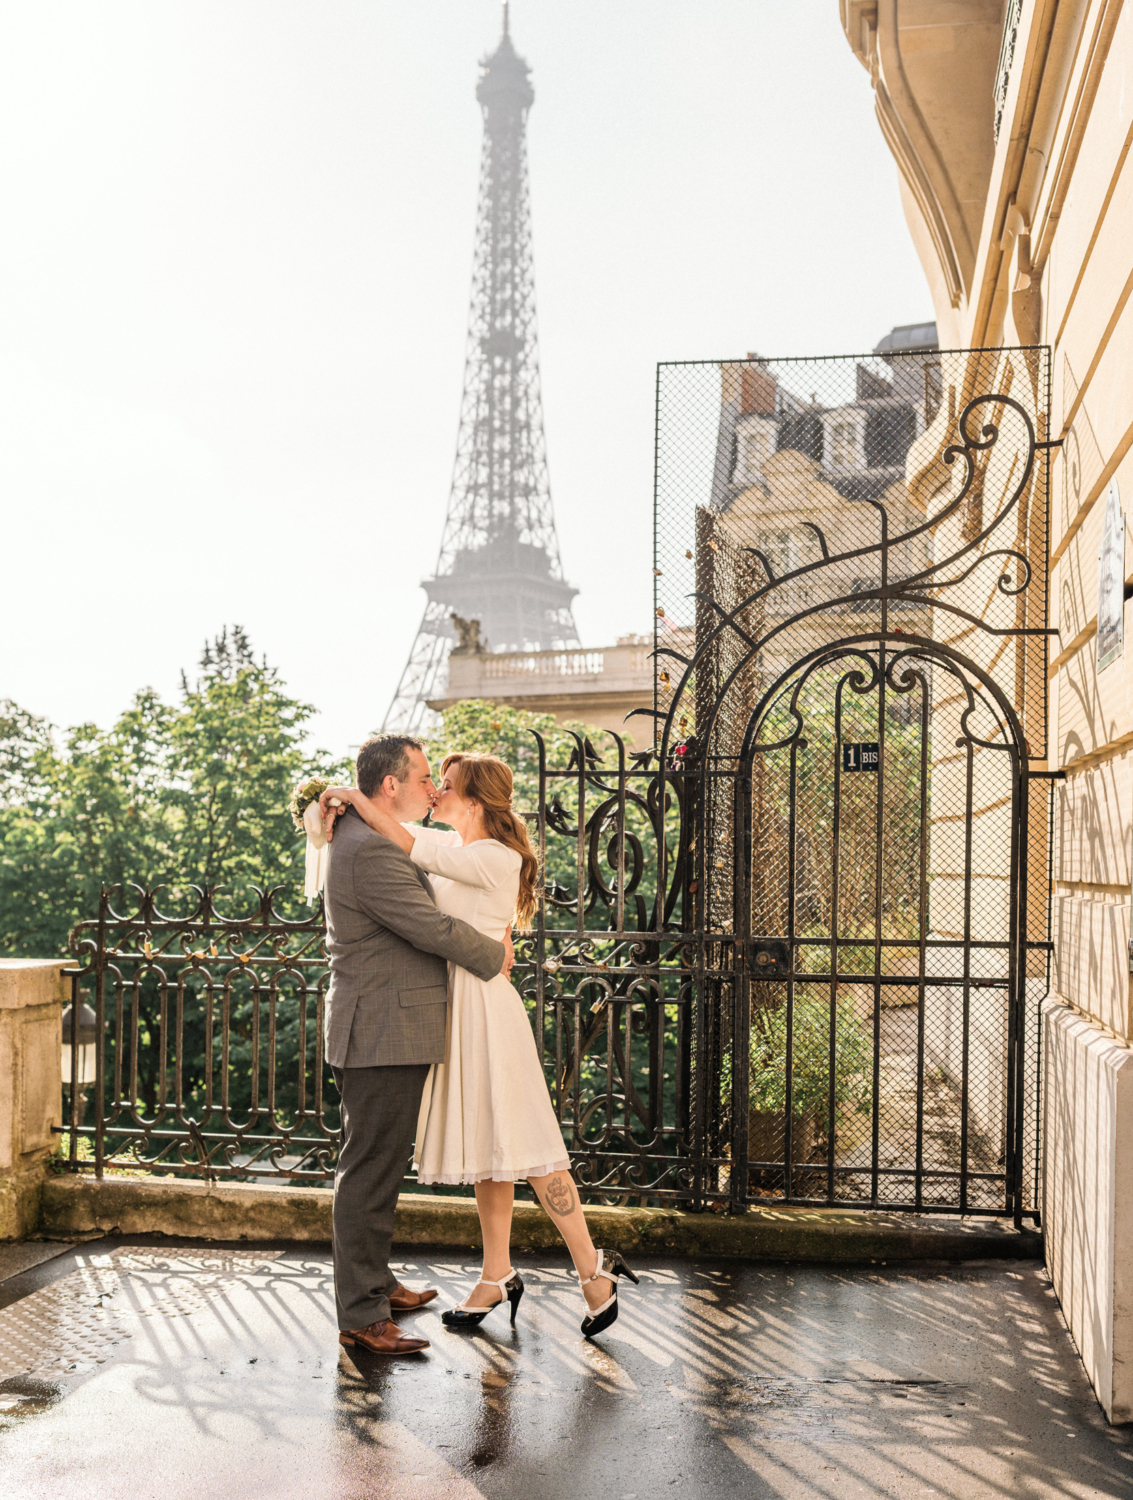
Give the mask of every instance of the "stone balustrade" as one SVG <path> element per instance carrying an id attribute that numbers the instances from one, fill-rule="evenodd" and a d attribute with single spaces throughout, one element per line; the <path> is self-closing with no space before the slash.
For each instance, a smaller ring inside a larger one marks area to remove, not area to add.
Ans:
<path id="1" fill-rule="evenodd" d="M 429 706 L 440 711 L 460 701 L 473 699 L 488 700 L 551 715 L 562 721 L 578 720 L 619 733 L 628 740 L 646 741 L 649 733 L 647 720 L 624 722 L 631 709 L 652 707 L 653 682 L 651 644 L 642 638 L 628 638 L 614 646 L 596 649 L 458 653 L 450 657 L 446 696 L 430 701 Z"/>

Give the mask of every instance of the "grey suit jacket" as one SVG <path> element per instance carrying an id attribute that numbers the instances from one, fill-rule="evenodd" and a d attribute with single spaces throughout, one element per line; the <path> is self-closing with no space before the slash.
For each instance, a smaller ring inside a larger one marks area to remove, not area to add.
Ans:
<path id="1" fill-rule="evenodd" d="M 338 823 L 330 846 L 325 897 L 331 975 L 325 1010 L 325 1055 L 332 1067 L 361 1067 L 430 1063 L 443 1061 L 447 1013 L 447 960 L 488 981 L 502 970 L 505 947 L 461 920 L 438 913 L 429 879 L 396 844 L 372 831 L 351 806 Z"/>

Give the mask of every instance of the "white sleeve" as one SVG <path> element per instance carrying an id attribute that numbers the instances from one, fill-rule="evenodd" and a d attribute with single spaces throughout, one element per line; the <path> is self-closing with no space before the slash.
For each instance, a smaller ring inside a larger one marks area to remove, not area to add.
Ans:
<path id="1" fill-rule="evenodd" d="M 467 847 L 430 841 L 417 837 L 409 857 L 429 873 L 448 878 L 462 884 L 492 890 L 514 874 L 519 855 L 494 841 L 478 841 Z M 413 829 L 416 835 L 423 830 Z"/>
<path id="2" fill-rule="evenodd" d="M 415 838 L 432 845 L 445 845 L 460 846 L 460 835 L 454 830 L 448 829 L 444 830 L 429 826 L 424 826 L 403 822 L 402 827 Z"/>

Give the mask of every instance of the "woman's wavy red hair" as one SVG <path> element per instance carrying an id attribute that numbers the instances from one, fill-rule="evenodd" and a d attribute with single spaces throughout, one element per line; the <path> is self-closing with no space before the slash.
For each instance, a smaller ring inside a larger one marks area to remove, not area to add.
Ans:
<path id="1" fill-rule="evenodd" d="M 493 755 L 457 752 L 446 757 L 441 765 L 442 777 L 452 774 L 455 789 L 462 798 L 476 802 L 482 807 L 487 835 L 519 853 L 522 859 L 516 913 L 519 925 L 528 926 L 537 904 L 538 860 L 530 841 L 525 822 L 513 811 L 512 802 L 514 784 L 512 771 L 505 761 Z"/>

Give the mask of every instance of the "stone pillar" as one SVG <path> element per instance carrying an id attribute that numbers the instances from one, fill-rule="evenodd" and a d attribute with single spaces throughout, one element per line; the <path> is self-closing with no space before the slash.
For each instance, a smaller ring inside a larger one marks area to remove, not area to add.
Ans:
<path id="1" fill-rule="evenodd" d="M 0 959 L 0 1240 L 24 1237 L 37 1226 L 46 1158 L 59 1142 L 51 1127 L 62 1123 L 61 1054 L 61 1017 L 70 989 L 61 972 L 72 965 L 63 960 Z"/>

